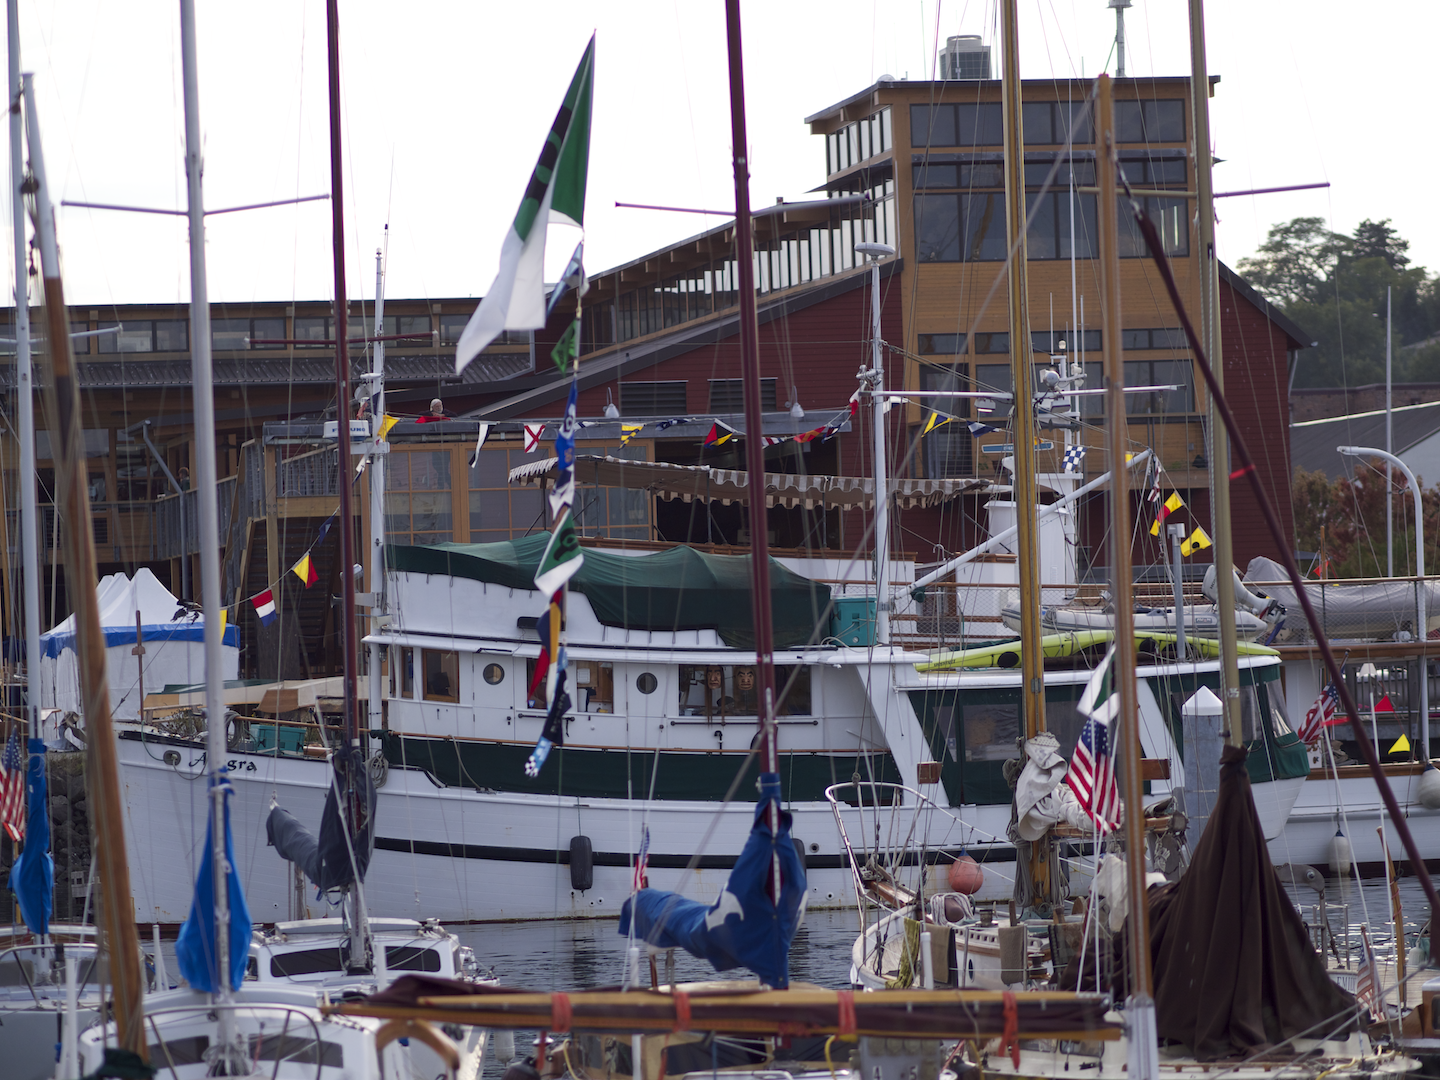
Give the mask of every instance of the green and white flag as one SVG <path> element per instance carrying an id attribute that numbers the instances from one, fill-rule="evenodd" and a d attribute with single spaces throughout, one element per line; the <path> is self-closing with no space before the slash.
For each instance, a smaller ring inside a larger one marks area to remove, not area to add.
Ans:
<path id="1" fill-rule="evenodd" d="M 583 565 L 583 554 L 568 506 L 552 531 L 549 542 L 538 564 L 534 578 L 536 589 L 546 596 L 553 596 Z"/>
<path id="2" fill-rule="evenodd" d="M 592 36 L 554 121 L 511 228 L 504 240 L 497 276 L 457 342 L 456 374 L 505 330 L 535 330 L 545 326 L 546 300 L 543 276 L 547 225 L 553 221 L 582 227 L 588 165 L 595 42 Z"/>

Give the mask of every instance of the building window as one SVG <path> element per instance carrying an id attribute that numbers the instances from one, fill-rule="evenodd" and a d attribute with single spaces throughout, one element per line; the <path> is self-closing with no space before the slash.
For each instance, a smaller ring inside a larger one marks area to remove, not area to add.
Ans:
<path id="1" fill-rule="evenodd" d="M 1003 146 L 1003 121 L 1000 103 L 970 103 L 966 104 L 911 105 L 911 148 L 965 146 Z"/>
<path id="2" fill-rule="evenodd" d="M 153 323 L 145 320 L 134 320 L 122 324 L 115 321 L 104 321 L 99 324 L 99 329 L 111 329 L 115 332 L 98 335 L 98 351 L 101 355 L 154 352 Z"/>
<path id="3" fill-rule="evenodd" d="M 959 355 L 965 353 L 967 341 L 966 335 L 957 333 L 918 335 L 918 352 L 923 355 Z"/>
<path id="4" fill-rule="evenodd" d="M 1070 331 L 1056 330 L 1054 331 L 1032 331 L 1032 347 L 1035 351 L 1047 354 L 1061 354 L 1087 352 L 1098 352 L 1102 346 L 1101 330 L 1083 330 L 1083 337 Z"/>
<path id="5" fill-rule="evenodd" d="M 1184 142 L 1186 138 L 1184 101 L 1179 99 L 1153 101 L 1117 101 L 1114 106 L 1116 141 L 1122 143 Z"/>
<path id="6" fill-rule="evenodd" d="M 426 701 L 459 702 L 458 653 L 454 651 L 422 649 L 423 697 Z"/>
<path id="7" fill-rule="evenodd" d="M 329 347 L 333 337 L 333 320 L 327 316 L 306 316 L 294 318 L 294 338 L 301 343 L 301 347 Z"/>
<path id="8" fill-rule="evenodd" d="M 1121 156 L 1119 162 L 1120 172 L 1131 184 L 1139 186 L 1184 185 L 1187 178 L 1186 151 L 1163 151 L 1140 155 L 1132 153 Z"/>
<path id="9" fill-rule="evenodd" d="M 414 650 L 410 648 L 401 648 L 401 696 L 407 698 L 413 697 L 414 669 Z"/>
<path id="10" fill-rule="evenodd" d="M 892 130 L 890 110 L 887 106 L 868 117 L 845 126 L 826 137 L 827 174 L 833 174 L 892 149 Z"/>
<path id="11" fill-rule="evenodd" d="M 651 510 L 654 497 L 644 490 L 577 484 L 573 514 L 576 525 L 582 536 L 622 539 L 649 540 L 652 533 Z M 648 461 L 648 445 L 632 443 L 627 446 L 583 446 L 580 452 L 637 461 Z"/>
<path id="12" fill-rule="evenodd" d="M 492 542 L 509 540 L 546 528 L 545 499 L 541 489 L 531 485 L 511 485 L 508 478 L 510 469 L 535 458 L 524 454 L 520 443 L 491 443 L 481 450 L 474 466 L 468 469 L 468 515 L 471 542 Z"/>
<path id="13" fill-rule="evenodd" d="M 431 317 L 427 315 L 398 315 L 396 326 L 396 333 L 400 335 L 428 335 L 432 334 Z M 403 348 L 420 348 L 431 342 L 417 338 L 409 341 L 399 341 L 391 344 Z"/>
<path id="14" fill-rule="evenodd" d="M 453 539 L 453 520 L 450 475 L 450 450 L 402 450 L 397 447 L 386 459 L 386 537 L 396 543 L 424 545 L 448 542 Z"/>
<path id="15" fill-rule="evenodd" d="M 1008 354 L 1010 350 L 1008 332 L 975 333 L 972 342 L 972 352 L 978 355 Z"/>
<path id="16" fill-rule="evenodd" d="M 1194 374 L 1191 360 L 1183 359 L 1124 361 L 1126 386 L 1155 386 L 1176 388 L 1126 394 L 1126 410 L 1128 415 L 1161 415 L 1194 412 Z"/>
<path id="17" fill-rule="evenodd" d="M 932 478 L 968 477 L 974 474 L 973 439 L 964 421 L 971 415 L 969 399 L 947 397 L 921 398 L 926 422 L 932 412 L 959 418 L 934 429 L 922 438 L 926 476 Z M 920 390 L 960 391 L 971 390 L 968 364 L 928 365 L 920 367 Z"/>
<path id="18" fill-rule="evenodd" d="M 156 320 L 154 324 L 154 352 L 179 352 L 188 351 L 188 320 Z"/>
<path id="19" fill-rule="evenodd" d="M 1022 125 L 1025 145 L 1088 144 L 1094 141 L 1090 112 L 1087 103 L 1035 102 L 1024 102 L 1022 106 Z"/>
<path id="20" fill-rule="evenodd" d="M 1032 193 L 1026 195 L 1027 217 L 1033 212 L 1034 216 L 1027 233 L 1027 258 L 1034 260 L 1068 259 L 1072 257 L 1072 230 L 1075 258 L 1096 258 L 1097 214 L 1096 196 L 1072 193 L 1067 190 L 1057 190 L 1040 195 Z M 1072 204 L 1075 212 L 1072 224 Z"/>
<path id="21" fill-rule="evenodd" d="M 679 669 L 679 710 L 682 715 L 712 719 L 749 718 L 758 717 L 758 677 L 753 665 L 682 665 Z M 811 673 L 807 667 L 776 666 L 774 670 L 775 689 L 779 697 L 777 715 L 812 715 Z M 783 691 L 788 684 L 790 689 L 788 694 Z"/>
<path id="22" fill-rule="evenodd" d="M 743 379 L 711 379 L 709 383 L 709 399 L 708 410 L 713 413 L 742 413 L 744 408 Z M 761 411 L 775 411 L 777 407 L 777 380 L 773 378 L 761 379 Z"/>
<path id="23" fill-rule="evenodd" d="M 669 381 L 621 382 L 619 386 L 620 408 L 622 415 L 628 417 L 651 416 L 672 416 L 683 415 L 686 411 L 686 397 L 687 381 Z"/>
<path id="24" fill-rule="evenodd" d="M 1171 257 L 1184 257 L 1189 255 L 1189 232 L 1190 218 L 1187 199 L 1181 198 L 1137 197 L 1149 219 L 1153 222 L 1161 239 L 1164 255 Z M 1134 217 L 1128 199 L 1123 195 L 1118 197 L 1119 249 L 1121 258 L 1149 258 L 1150 251 Z"/>
<path id="25" fill-rule="evenodd" d="M 916 257 L 922 262 L 987 261 L 1003 261 L 1006 254 L 1004 196 L 999 192 L 976 192 L 978 193 L 915 196 Z"/>
<path id="26" fill-rule="evenodd" d="M 1151 329 L 1128 329 L 1122 331 L 1122 350 L 1175 350 L 1188 348 L 1188 342 L 1183 329 L 1153 328 Z"/>

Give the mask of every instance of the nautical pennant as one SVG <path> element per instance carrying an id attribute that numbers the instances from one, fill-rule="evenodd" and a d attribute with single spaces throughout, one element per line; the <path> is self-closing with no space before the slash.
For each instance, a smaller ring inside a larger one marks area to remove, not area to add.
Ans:
<path id="1" fill-rule="evenodd" d="M 318 573 L 312 561 L 309 550 L 292 566 L 291 570 L 304 584 L 307 589 L 318 581 Z"/>
<path id="2" fill-rule="evenodd" d="M 252 597 L 250 601 L 261 624 L 267 626 L 274 622 L 277 617 L 276 606 L 272 589 L 268 588 L 262 592 Z"/>
<path id="3" fill-rule="evenodd" d="M 537 590 L 548 595 L 553 595 L 582 567 L 584 558 L 574 527 L 572 516 L 567 508 L 556 523 L 537 567 L 534 579 Z"/>
<path id="4" fill-rule="evenodd" d="M 487 439 L 490 428 L 490 423 L 481 423 L 479 427 L 476 444 L 468 463 L 469 467 L 473 469 L 478 461 L 479 455 Z"/>
<path id="5" fill-rule="evenodd" d="M 998 432 L 1000 429 L 978 421 L 972 421 L 967 424 L 967 428 L 972 436 L 979 436 L 985 434 Z"/>
<path id="6" fill-rule="evenodd" d="M 382 419 L 379 425 L 376 435 L 377 441 L 384 441 L 393 427 L 401 421 L 399 417 L 393 416 L 386 414 Z"/>
<path id="7" fill-rule="evenodd" d="M 1393 713 L 1395 711 L 1394 706 L 1388 694 L 1384 694 L 1373 706 L 1372 711 L 1376 713 L 1385 712 Z"/>
<path id="8" fill-rule="evenodd" d="M 1153 504 L 1159 504 L 1161 493 L 1161 471 L 1158 461 L 1152 458 L 1147 468 L 1147 478 L 1148 484 L 1147 501 Z"/>
<path id="9" fill-rule="evenodd" d="M 1185 505 L 1183 500 L 1177 492 L 1172 492 L 1171 496 L 1163 503 L 1157 513 L 1157 517 L 1151 527 L 1150 532 L 1152 536 L 1159 536 L 1163 524 L 1169 516 L 1180 509 Z"/>
<path id="10" fill-rule="evenodd" d="M 645 425 L 641 424 L 626 424 L 622 423 L 620 427 L 620 446 L 627 446 L 631 439 L 643 429 Z"/>
<path id="11" fill-rule="evenodd" d="M 1063 459 L 1062 471 L 1068 473 L 1076 473 L 1083 472 L 1083 461 L 1087 451 L 1087 447 L 1083 445 L 1076 445 L 1067 448 L 1064 452 Z"/>
<path id="12" fill-rule="evenodd" d="M 678 417 L 656 422 L 652 425 L 657 432 L 664 431 L 673 426 L 690 422 L 690 418 L 686 417 Z"/>
<path id="13" fill-rule="evenodd" d="M 547 227 L 552 220 L 582 227 L 588 166 L 595 43 L 591 37 L 547 137 L 512 226 L 503 243 L 498 275 L 457 342 L 456 369 L 457 375 L 504 330 L 535 330 L 545 326 L 544 258 Z"/>
<path id="14" fill-rule="evenodd" d="M 1201 527 L 1197 526 L 1191 536 L 1182 542 L 1181 549 L 1182 555 L 1187 557 L 1196 552 L 1212 546 L 1212 541 Z"/>
<path id="15" fill-rule="evenodd" d="M 647 887 L 647 878 L 648 860 L 650 845 L 650 832 L 647 824 L 642 829 L 642 839 L 635 863 L 632 891 L 637 892 L 641 889 Z"/>
<path id="16" fill-rule="evenodd" d="M 552 516 L 558 518 L 563 508 L 572 505 L 574 500 L 574 487 L 575 434 L 578 426 L 576 417 L 577 405 L 578 381 L 572 380 L 565 413 L 556 435 L 555 446 L 557 461 L 557 476 L 549 497 Z"/>
<path id="17" fill-rule="evenodd" d="M 524 453 L 528 454 L 534 452 L 544 434 L 545 424 L 536 425 L 524 424 Z"/>
<path id="18" fill-rule="evenodd" d="M 338 517 L 338 511 L 323 522 L 312 548 L 323 543 Z"/>
<path id="19" fill-rule="evenodd" d="M 703 446 L 722 445 L 736 435 L 735 429 L 716 419 L 705 437 Z"/>
<path id="20" fill-rule="evenodd" d="M 570 365 L 575 361 L 578 350 L 580 327 L 580 320 L 577 318 L 571 322 L 551 352 L 552 360 L 562 375 L 570 374 Z"/>
<path id="21" fill-rule="evenodd" d="M 929 434 L 930 432 L 951 422 L 955 418 L 951 417 L 941 418 L 940 412 L 932 412 L 928 419 L 921 433 L 922 436 Z"/>
<path id="22" fill-rule="evenodd" d="M 578 290 L 582 298 L 589 288 L 583 267 L 583 251 L 584 243 L 583 238 L 577 245 L 558 283 L 550 295 L 546 309 L 546 322 L 559 304 L 560 300 L 572 290 Z"/>

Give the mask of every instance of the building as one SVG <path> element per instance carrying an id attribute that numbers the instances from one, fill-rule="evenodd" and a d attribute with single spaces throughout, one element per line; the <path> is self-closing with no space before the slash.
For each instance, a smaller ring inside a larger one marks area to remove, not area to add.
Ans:
<path id="1" fill-rule="evenodd" d="M 984 533 L 986 500 L 999 483 L 1002 431 L 971 434 L 967 421 L 1005 422 L 982 403 L 925 394 L 960 389 L 1005 391 L 1010 387 L 1000 83 L 983 79 L 912 82 L 885 79 L 807 118 L 824 164 L 813 198 L 755 210 L 756 270 L 760 325 L 767 470 L 787 479 L 765 514 L 774 546 L 843 556 L 869 548 L 874 501 L 843 494 L 874 473 L 869 398 L 853 416 L 850 403 L 871 356 L 870 270 L 854 252 L 859 241 L 881 241 L 897 251 L 879 263 L 887 390 L 914 395 L 888 412 L 888 471 L 903 481 L 891 547 L 924 564 L 968 548 Z M 706 445 L 709 432 L 742 427 L 733 225 L 726 223 L 593 277 L 581 310 L 579 454 L 621 459 L 585 489 L 576 519 L 593 542 L 746 544 L 751 526 L 745 504 L 681 467 L 743 468 L 738 437 Z M 333 530 L 317 549 L 314 540 L 335 506 L 342 469 L 320 426 L 333 416 L 333 314 L 326 303 L 216 306 L 213 314 L 225 591 L 246 634 L 242 673 L 302 675 L 334 668 L 337 636 L 330 594 L 339 587 Z M 574 313 L 566 302 L 542 331 L 493 346 L 457 379 L 453 346 L 476 301 L 390 301 L 378 336 L 364 305 L 352 303 L 348 325 L 355 371 L 368 370 L 366 338 L 386 336 L 389 412 L 413 418 L 393 429 L 387 465 L 386 534 L 402 544 L 506 539 L 548 526 L 542 491 L 510 480 L 516 467 L 543 473 L 554 425 L 529 450 L 526 429 L 561 416 L 569 384 L 548 358 Z M 163 306 L 74 310 L 75 331 L 111 331 L 78 341 L 100 570 L 150 566 L 181 592 L 197 541 L 179 533 L 186 494 L 172 490 L 193 457 L 186 308 Z M 1090 389 L 1102 386 L 1095 150 L 1083 84 L 1036 80 L 1022 86 L 1032 341 L 1038 372 L 1061 361 L 1083 365 Z M 1192 522 L 1209 530 L 1205 397 L 1175 312 L 1134 226 L 1122 225 L 1122 342 L 1127 384 L 1159 388 L 1127 396 L 1131 444 L 1155 449 Z M 1158 225 L 1183 297 L 1199 309 L 1188 79 L 1120 79 L 1114 91 L 1123 167 Z M 1289 521 L 1286 389 L 1300 332 L 1226 269 L 1220 293 L 1227 386 L 1268 489 Z M 259 627 L 243 604 L 312 548 L 325 589 L 283 589 L 298 649 Z M 1103 494 L 1082 505 L 1077 543 L 1081 569 L 1104 574 L 1106 513 Z M 1091 478 L 1105 470 L 1103 409 L 1099 395 L 1080 398 L 1074 439 L 1089 448 L 1083 467 Z M 1273 551 L 1244 490 L 1236 490 L 1236 559 Z M 1066 432 L 1045 430 L 1036 468 L 1058 472 Z M 62 576 L 46 575 L 46 625 L 66 614 Z M 1139 523 L 1134 555 L 1142 566 L 1169 560 Z M 53 522 L 48 439 L 40 441 L 42 499 Z M 368 528 L 368 472 L 358 480 L 359 529 Z M 959 73 L 977 61 L 971 43 L 954 43 Z M 446 418 L 427 422 L 431 399 L 441 399 Z M 956 418 L 925 434 L 936 410 Z M 6 462 L 12 476 L 17 452 L 7 432 Z M 47 566 L 54 563 L 53 529 L 46 529 Z M 479 425 L 488 424 L 486 445 L 476 454 Z M 1151 513 L 1137 492 L 1136 517 Z"/>

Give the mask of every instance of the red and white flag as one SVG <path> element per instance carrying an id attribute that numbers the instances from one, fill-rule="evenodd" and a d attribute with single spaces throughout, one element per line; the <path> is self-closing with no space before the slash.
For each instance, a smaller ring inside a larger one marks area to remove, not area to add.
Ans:
<path id="1" fill-rule="evenodd" d="M 13 728 L 0 759 L 0 823 L 14 842 L 24 838 L 26 823 L 26 756 L 22 753 L 17 731 Z"/>
<path id="2" fill-rule="evenodd" d="M 541 423 L 537 425 L 524 424 L 524 452 L 528 454 L 534 452 L 544 434 L 545 424 Z"/>
<path id="3" fill-rule="evenodd" d="M 268 625 L 275 620 L 277 616 L 275 603 L 272 589 L 267 589 L 251 598 L 251 602 L 258 618 L 262 625 Z"/>
<path id="4" fill-rule="evenodd" d="M 1324 727 L 1331 724 L 1335 719 L 1339 704 L 1338 691 L 1333 683 L 1327 685 L 1307 712 L 1297 734 L 1302 742 L 1308 745 L 1317 741 Z"/>

